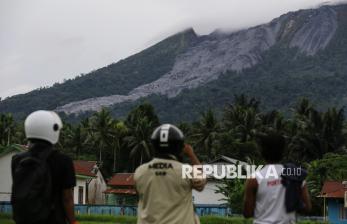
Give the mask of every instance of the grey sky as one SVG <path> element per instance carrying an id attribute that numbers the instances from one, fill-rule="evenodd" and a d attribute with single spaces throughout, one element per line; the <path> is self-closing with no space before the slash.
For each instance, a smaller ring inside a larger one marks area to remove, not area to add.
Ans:
<path id="1" fill-rule="evenodd" d="M 38 87 L 51 85 L 56 82 L 61 82 L 65 79 L 72 78 L 81 73 L 86 73 L 131 55 L 153 44 L 170 35 L 189 27 L 193 27 L 198 34 L 207 34 L 218 28 L 231 31 L 267 22 L 281 14 L 299 9 L 314 7 L 326 1 L 322 0 L 55 0 L 0 0 L 0 97 L 4 98 L 11 95 L 27 92 Z"/>

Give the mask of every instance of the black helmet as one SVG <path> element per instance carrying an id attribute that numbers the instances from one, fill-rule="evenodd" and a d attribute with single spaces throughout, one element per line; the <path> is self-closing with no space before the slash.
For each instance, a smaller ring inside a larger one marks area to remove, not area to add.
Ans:
<path id="1" fill-rule="evenodd" d="M 176 156 L 180 155 L 183 149 L 184 145 L 184 136 L 181 130 L 175 126 L 170 124 L 163 124 L 155 129 L 151 137 L 151 141 L 154 147 L 156 155 L 160 155 L 171 154 Z"/>

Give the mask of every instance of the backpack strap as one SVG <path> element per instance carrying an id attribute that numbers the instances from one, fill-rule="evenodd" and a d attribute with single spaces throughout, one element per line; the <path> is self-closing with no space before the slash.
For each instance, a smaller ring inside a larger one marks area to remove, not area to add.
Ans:
<path id="1" fill-rule="evenodd" d="M 57 152 L 58 151 L 52 148 L 48 148 L 50 149 L 44 149 L 43 152 L 40 153 L 39 156 L 40 159 L 47 162 L 47 161 L 50 157 L 51 155 Z"/>
<path id="2" fill-rule="evenodd" d="M 33 144 L 29 149 L 29 153 L 30 155 L 39 159 L 46 162 L 49 157 L 54 153 L 58 150 L 56 150 L 52 147 L 54 146 L 42 144 Z"/>

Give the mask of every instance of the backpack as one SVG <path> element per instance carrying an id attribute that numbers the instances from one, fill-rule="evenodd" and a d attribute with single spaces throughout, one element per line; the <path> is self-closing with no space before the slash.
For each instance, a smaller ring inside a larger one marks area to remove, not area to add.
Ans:
<path id="1" fill-rule="evenodd" d="M 307 175 L 307 171 L 300 167 L 296 166 L 297 165 L 290 163 L 288 163 L 283 165 L 285 170 L 289 173 L 293 174 L 294 175 L 289 175 L 285 173 L 281 174 L 282 179 L 282 183 L 285 188 L 285 204 L 286 210 L 288 213 L 293 212 L 297 212 L 303 209 L 304 207 L 304 203 L 301 196 L 302 192 L 302 185 Z M 297 172 L 298 168 L 300 168 L 302 172 L 298 173 Z"/>
<path id="2" fill-rule="evenodd" d="M 52 180 L 50 168 L 47 162 L 48 157 L 55 151 L 51 148 L 44 148 L 38 153 L 34 153 L 32 149 L 16 158 L 14 156 L 13 161 L 18 160 L 13 164 L 12 171 L 13 180 L 12 191 L 12 195 L 11 199 L 13 210 L 13 217 L 16 223 L 27 223 L 46 222 L 52 213 L 53 209 Z"/>

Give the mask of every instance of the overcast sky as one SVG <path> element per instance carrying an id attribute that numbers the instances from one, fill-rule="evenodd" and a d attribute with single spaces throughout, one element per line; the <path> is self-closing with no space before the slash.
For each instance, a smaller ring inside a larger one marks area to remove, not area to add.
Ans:
<path id="1" fill-rule="evenodd" d="M 327 1 L 317 0 L 55 0 L 0 0 L 0 97 L 4 98 L 15 94 L 24 93 L 42 86 L 47 86 L 95 69 L 99 68 L 127 57 L 150 46 L 168 36 L 189 27 L 193 27 L 198 34 L 207 34 L 218 28 L 231 31 L 267 22 L 283 13 L 300 9 L 314 7 Z"/>

